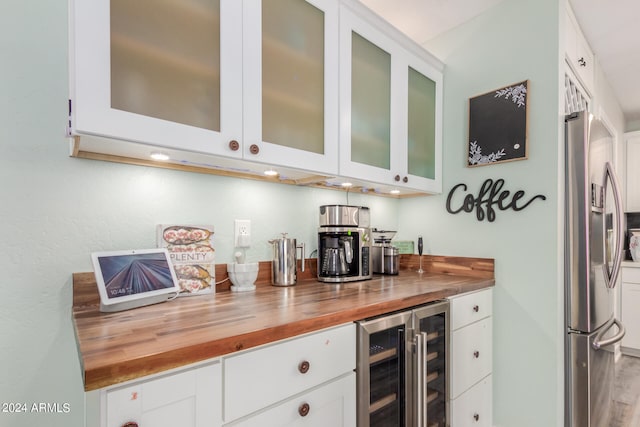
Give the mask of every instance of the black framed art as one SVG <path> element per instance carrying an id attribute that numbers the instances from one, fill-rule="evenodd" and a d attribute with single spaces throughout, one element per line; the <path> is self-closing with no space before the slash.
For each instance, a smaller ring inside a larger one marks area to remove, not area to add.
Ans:
<path id="1" fill-rule="evenodd" d="M 527 159 L 528 153 L 527 128 L 528 79 L 469 99 L 469 122 L 467 166 L 472 167 L 493 164 L 502 162 Z"/>

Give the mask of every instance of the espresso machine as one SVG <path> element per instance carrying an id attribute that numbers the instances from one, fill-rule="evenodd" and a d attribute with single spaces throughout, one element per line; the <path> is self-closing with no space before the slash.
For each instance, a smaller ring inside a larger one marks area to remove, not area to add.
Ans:
<path id="1" fill-rule="evenodd" d="M 342 205 L 322 205 L 320 209 L 318 236 L 318 261 L 317 276 L 319 281 L 324 282 L 338 283 L 370 279 L 372 275 L 370 254 L 371 250 L 370 229 L 370 219 L 369 208 L 365 207 Z"/>

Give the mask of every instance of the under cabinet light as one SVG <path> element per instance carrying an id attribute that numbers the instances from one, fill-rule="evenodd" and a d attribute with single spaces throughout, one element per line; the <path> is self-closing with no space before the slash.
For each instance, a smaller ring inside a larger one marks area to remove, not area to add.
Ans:
<path id="1" fill-rule="evenodd" d="M 167 153 L 157 152 L 152 152 L 150 155 L 150 156 L 153 160 L 162 161 L 166 161 L 170 159 L 169 155 L 165 154 Z"/>
<path id="2" fill-rule="evenodd" d="M 340 186 L 347 188 L 351 187 L 353 184 L 350 182 L 345 182 L 340 184 L 342 185 Z"/>
<path id="3" fill-rule="evenodd" d="M 394 189 L 390 191 L 390 194 L 399 194 L 400 192 L 400 190 L 396 189 Z"/>
<path id="4" fill-rule="evenodd" d="M 279 173 L 275 170 L 273 169 L 269 169 L 265 171 L 264 170 L 264 175 L 269 176 L 277 176 L 278 174 Z"/>

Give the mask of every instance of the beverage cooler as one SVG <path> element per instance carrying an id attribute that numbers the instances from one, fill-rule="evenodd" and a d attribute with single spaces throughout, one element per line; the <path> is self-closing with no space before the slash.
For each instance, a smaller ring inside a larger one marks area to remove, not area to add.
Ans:
<path id="1" fill-rule="evenodd" d="M 438 302 L 417 308 L 359 322 L 358 333 L 357 375 L 358 389 L 358 427 L 400 427 L 404 426 L 429 427 L 444 427 L 448 425 L 448 405 L 447 400 L 448 382 L 449 302 Z"/>

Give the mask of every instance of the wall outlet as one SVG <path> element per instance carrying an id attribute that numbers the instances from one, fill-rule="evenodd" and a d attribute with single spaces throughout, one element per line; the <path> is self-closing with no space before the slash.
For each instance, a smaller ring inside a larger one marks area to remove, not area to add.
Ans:
<path id="1" fill-rule="evenodd" d="M 242 247 L 246 248 L 250 246 L 251 242 L 251 224 L 250 220 L 241 220 L 235 219 L 234 237 L 235 247 Z"/>

